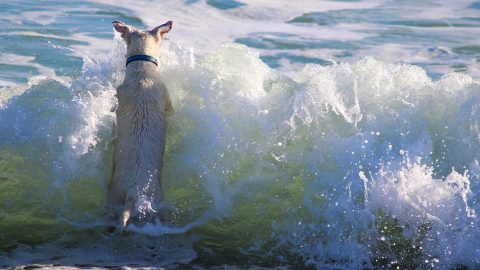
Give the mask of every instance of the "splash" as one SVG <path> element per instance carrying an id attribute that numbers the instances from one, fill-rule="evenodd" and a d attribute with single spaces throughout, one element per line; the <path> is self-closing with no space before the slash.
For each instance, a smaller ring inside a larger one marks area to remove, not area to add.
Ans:
<path id="1" fill-rule="evenodd" d="M 161 48 L 160 73 L 173 99 L 175 113 L 170 117 L 163 175 L 167 223 L 159 225 L 129 226 L 129 231 L 158 237 L 139 236 L 142 248 L 155 242 L 155 246 L 166 248 L 163 236 L 189 243 L 183 248 L 185 257 L 192 258 L 192 250 L 208 265 L 235 263 L 238 259 L 248 265 L 304 267 L 308 265 L 321 269 L 341 269 L 387 267 L 431 267 L 478 266 L 480 255 L 477 250 L 478 228 L 478 117 L 479 83 L 467 75 L 449 74 L 434 82 L 419 66 L 388 63 L 368 57 L 352 63 L 335 63 L 330 66 L 308 64 L 294 76 L 287 76 L 268 67 L 254 50 L 240 44 L 226 44 L 205 55 L 197 55 L 189 49 L 168 40 Z M 46 227 L 38 231 L 35 244 L 61 238 L 54 230 L 70 231 L 69 242 L 84 236 L 87 229 L 95 232 L 88 239 L 110 239 L 98 230 L 107 223 L 105 200 L 112 165 L 111 154 L 114 126 L 115 88 L 122 81 L 125 47 L 116 37 L 112 53 L 104 59 L 85 59 L 82 75 L 68 87 L 53 80 L 42 81 L 17 96 L 10 98 L 0 112 L 0 124 L 7 128 L 1 134 L 0 165 L 6 168 L 0 176 L 16 184 L 12 189 L 0 189 L 9 219 L 2 228 L 10 226 L 25 216 L 36 226 L 43 223 Z M 25 242 L 33 240 L 11 229 L 2 230 L 1 236 Z M 13 205 L 8 202 L 20 189 L 23 193 Z M 26 172 L 20 175 L 10 168 L 24 168 Z M 231 259 L 217 257 L 226 250 Z M 116 241 L 105 245 L 114 249 Z M 32 208 L 38 200 L 44 203 Z"/>

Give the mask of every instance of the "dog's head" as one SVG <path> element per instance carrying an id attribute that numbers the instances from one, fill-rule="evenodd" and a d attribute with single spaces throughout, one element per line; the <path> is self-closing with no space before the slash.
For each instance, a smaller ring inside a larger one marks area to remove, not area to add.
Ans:
<path id="1" fill-rule="evenodd" d="M 127 45 L 127 57 L 138 54 L 144 54 L 151 55 L 157 57 L 159 56 L 158 44 L 162 41 L 163 35 L 167 33 L 171 30 L 173 22 L 169 21 L 163 24 L 148 31 L 139 30 L 134 28 L 134 27 L 118 21 L 113 21 L 112 23 L 114 28 L 117 32 L 121 33 L 121 36 L 125 41 Z"/>

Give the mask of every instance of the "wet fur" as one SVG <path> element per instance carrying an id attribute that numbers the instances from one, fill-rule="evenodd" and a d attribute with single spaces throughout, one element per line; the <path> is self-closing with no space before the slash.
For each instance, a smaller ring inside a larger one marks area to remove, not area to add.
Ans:
<path id="1" fill-rule="evenodd" d="M 163 200 L 163 196 L 160 181 L 165 145 L 167 126 L 166 113 L 172 110 L 169 94 L 159 75 L 158 67 L 154 63 L 143 61 L 130 62 L 127 68 L 123 84 L 117 88 L 118 107 L 116 111 L 117 125 L 114 155 L 114 173 L 110 184 L 108 200 L 110 204 L 123 207 L 120 216 L 121 230 L 126 226 L 129 219 L 137 215 L 137 209 L 145 202 L 150 202 L 153 209 Z M 127 43 L 127 57 L 138 54 L 145 54 L 158 57 L 158 42 L 154 42 L 156 38 L 147 32 L 130 29 L 128 33 L 121 35 Z"/>

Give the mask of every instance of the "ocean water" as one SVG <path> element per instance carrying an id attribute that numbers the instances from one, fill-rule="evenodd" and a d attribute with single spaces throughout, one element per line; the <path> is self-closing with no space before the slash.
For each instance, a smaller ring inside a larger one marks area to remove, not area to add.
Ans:
<path id="1" fill-rule="evenodd" d="M 154 1 L 100 0 L 66 1 L 0 0 L 0 268 L 40 263 L 76 266 L 99 266 L 164 267 L 174 269 L 428 269 L 480 268 L 480 2 L 471 0 L 379 1 L 323 1 L 183 0 Z M 115 89 L 123 80 L 126 45 L 112 32 L 112 20 L 119 20 L 145 30 L 173 19 L 173 29 L 161 45 L 160 73 L 172 96 L 175 112 L 170 118 L 163 174 L 166 220 L 163 224 L 130 225 L 122 237 L 107 230 L 115 221 L 105 200 L 113 166 L 112 158 L 115 120 Z"/>

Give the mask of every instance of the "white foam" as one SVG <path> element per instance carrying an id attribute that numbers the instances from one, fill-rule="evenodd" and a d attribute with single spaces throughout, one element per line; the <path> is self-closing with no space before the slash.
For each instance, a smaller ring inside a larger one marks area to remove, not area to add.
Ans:
<path id="1" fill-rule="evenodd" d="M 448 268 L 456 264 L 460 264 L 473 266 L 480 253 L 472 247 L 478 245 L 477 237 L 480 233 L 471 225 L 477 222 L 475 210 L 469 204 L 469 200 L 473 195 L 470 186 L 470 180 L 466 171 L 463 175 L 454 170 L 443 180 L 433 178 L 433 168 L 422 164 L 419 158 L 415 162 L 407 161 L 404 167 L 398 170 L 384 167 L 369 180 L 367 191 L 369 200 L 367 206 L 373 214 L 381 209 L 391 215 L 402 224 L 403 229 L 409 226 L 416 228 L 427 224 L 432 227 L 427 233 L 422 252 L 433 258 L 438 258 L 441 263 L 436 267 Z M 416 233 L 406 230 L 405 235 Z"/>
<path id="2" fill-rule="evenodd" d="M 422 68 L 410 65 L 387 63 L 369 57 L 350 64 L 341 63 L 330 66 L 306 65 L 296 76 L 288 77 L 271 70 L 260 60 L 257 52 L 239 44 L 226 44 L 203 56 L 192 56 L 191 50 L 167 40 L 162 48 L 161 75 L 173 98 L 175 113 L 169 120 L 168 151 L 165 157 L 164 180 L 170 188 L 183 188 L 184 179 L 199 179 L 201 191 L 211 200 L 208 208 L 209 216 L 205 220 L 198 216 L 205 209 L 200 205 L 188 205 L 188 210 L 198 214 L 177 228 L 164 226 L 146 225 L 142 227 L 131 225 L 128 230 L 151 235 L 182 234 L 213 219 L 228 219 L 238 203 L 251 203 L 249 197 L 258 193 L 265 194 L 277 179 L 288 182 L 284 175 L 295 174 L 295 167 L 300 165 L 305 175 L 311 175 L 313 183 L 305 183 L 308 187 L 297 203 L 311 212 L 311 223 L 299 225 L 295 210 L 283 219 L 274 221 L 274 240 L 294 245 L 289 252 L 301 254 L 308 262 L 323 268 L 332 267 L 328 260 L 344 261 L 344 267 L 359 267 L 370 260 L 367 244 L 374 245 L 370 240 L 357 241 L 360 234 L 377 235 L 376 228 L 370 225 L 380 206 L 386 213 L 400 218 L 402 223 L 420 227 L 425 220 L 435 225 L 430 233 L 442 232 L 442 237 L 433 237 L 433 244 L 424 244 L 425 256 L 447 256 L 443 263 L 450 266 L 457 262 L 471 265 L 479 256 L 467 240 L 457 241 L 460 236 L 449 224 L 456 221 L 455 229 L 476 220 L 476 206 L 469 201 L 474 188 L 469 186 L 472 181 L 467 174 L 449 173 L 444 182 L 432 176 L 432 167 L 424 165 L 434 158 L 430 153 L 438 148 L 438 125 L 448 125 L 452 132 L 471 136 L 474 129 L 464 130 L 455 117 L 445 122 L 449 115 L 457 115 L 462 120 L 471 113 L 468 106 L 459 111 L 459 106 L 476 98 L 479 86 L 467 75 L 451 74 L 436 82 L 431 80 Z M 124 46 L 117 37 L 112 59 L 100 64 L 86 64 L 84 77 L 90 85 L 102 85 L 99 91 L 83 96 L 80 103 L 84 121 L 71 135 L 83 139 L 70 144 L 67 150 L 80 156 L 93 154 L 101 156 L 101 150 L 95 147 L 100 127 L 113 125 L 107 105 L 111 105 L 114 85 L 122 80 Z M 450 141 L 447 157 L 463 151 L 461 141 Z M 474 256 L 470 259 L 460 256 L 461 252 L 443 254 L 453 246 Z M 402 161 L 404 156 L 424 156 L 425 163 Z M 321 193 L 328 193 L 326 204 L 309 203 Z M 353 198 L 359 194 L 365 194 L 365 204 L 357 204 Z M 477 235 L 478 231 L 468 228 L 467 235 Z M 325 235 L 326 238 L 311 238 L 312 234 Z M 479 158 L 474 150 L 468 157 Z M 364 172 L 360 182 L 358 175 L 359 171 Z M 280 157 L 271 162 L 267 157 L 272 157 Z M 466 166 L 473 161 L 466 158 Z M 457 220 L 459 208 L 462 218 Z M 303 246 L 296 247 L 299 240 Z"/>

